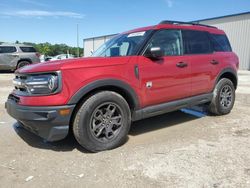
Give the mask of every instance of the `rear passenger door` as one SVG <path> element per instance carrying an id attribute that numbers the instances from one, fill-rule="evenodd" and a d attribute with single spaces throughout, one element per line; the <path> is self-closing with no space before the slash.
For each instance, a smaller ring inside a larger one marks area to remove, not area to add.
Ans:
<path id="1" fill-rule="evenodd" d="M 21 58 L 29 59 L 33 62 L 40 62 L 39 56 L 41 55 L 36 51 L 37 50 L 33 47 L 27 46 L 20 46 L 20 48 L 23 53 L 20 53 Z M 62 58 L 60 59 L 66 59 L 66 57 Z M 66 56 L 65 54 L 64 56 Z"/>
<path id="2" fill-rule="evenodd" d="M 216 60 L 217 64 L 213 65 L 215 66 L 216 70 L 215 69 L 216 76 L 214 79 L 214 86 L 217 78 L 217 76 L 222 70 L 224 68 L 229 66 L 227 65 L 233 65 L 239 60 L 235 59 L 235 55 L 236 54 L 232 53 L 232 49 L 230 45 L 229 41 L 226 35 L 224 34 L 210 34 L 210 38 L 212 43 L 214 53 L 213 54 L 214 60 Z"/>
<path id="3" fill-rule="evenodd" d="M 187 63 L 191 66 L 191 95 L 193 96 L 207 93 L 211 92 L 213 86 L 212 82 L 213 78 L 216 74 L 216 70 L 215 66 L 216 62 L 212 47 L 209 38 L 209 33 L 204 31 L 188 30 L 183 30 L 182 32 L 184 47 L 184 54 L 186 58 Z"/>

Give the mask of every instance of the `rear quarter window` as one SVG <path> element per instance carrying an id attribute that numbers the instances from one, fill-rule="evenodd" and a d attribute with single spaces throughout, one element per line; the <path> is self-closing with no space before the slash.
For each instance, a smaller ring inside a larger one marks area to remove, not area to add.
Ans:
<path id="1" fill-rule="evenodd" d="M 211 41 L 213 48 L 214 51 L 217 52 L 231 52 L 232 50 L 231 46 L 228 39 L 226 35 L 216 34 L 210 34 Z"/>
<path id="2" fill-rule="evenodd" d="M 21 47 L 19 48 L 23 51 L 21 52 L 29 53 L 36 52 L 35 48 L 31 47 Z"/>
<path id="3" fill-rule="evenodd" d="M 13 46 L 1 46 L 0 49 L 0 53 L 13 53 L 17 51 L 15 47 Z"/>

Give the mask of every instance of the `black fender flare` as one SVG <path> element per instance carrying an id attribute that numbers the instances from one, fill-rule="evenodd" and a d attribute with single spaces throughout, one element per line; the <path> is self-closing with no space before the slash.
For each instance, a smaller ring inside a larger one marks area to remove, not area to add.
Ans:
<path id="1" fill-rule="evenodd" d="M 22 58 L 18 60 L 18 64 L 19 63 L 22 61 L 27 61 L 31 63 L 32 63 L 32 60 L 28 58 Z"/>
<path id="2" fill-rule="evenodd" d="M 25 61 L 29 62 L 29 64 L 33 64 L 32 63 L 31 59 L 27 58 L 22 58 L 18 60 L 16 64 L 16 68 L 17 68 L 20 62 Z"/>
<path id="3" fill-rule="evenodd" d="M 113 87 L 118 88 L 124 92 L 125 92 L 133 104 L 134 108 L 137 109 L 139 108 L 139 102 L 138 97 L 136 93 L 132 87 L 128 84 L 123 81 L 114 79 L 106 79 L 102 80 L 98 80 L 90 83 L 86 85 L 81 88 L 72 96 L 68 102 L 69 106 L 71 104 L 76 104 L 87 94 L 96 89 L 103 87 Z"/>
<path id="4" fill-rule="evenodd" d="M 237 73 L 233 68 L 226 68 L 222 70 L 218 75 L 216 79 L 215 85 L 216 85 L 223 74 L 228 73 L 232 74 L 235 78 L 236 83 L 234 83 L 237 89 L 238 82 L 238 78 Z"/>

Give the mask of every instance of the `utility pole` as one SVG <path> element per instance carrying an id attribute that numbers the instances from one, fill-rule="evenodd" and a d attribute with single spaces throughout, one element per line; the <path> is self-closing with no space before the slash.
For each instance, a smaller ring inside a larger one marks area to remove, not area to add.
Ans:
<path id="1" fill-rule="evenodd" d="M 79 48 L 79 24 L 77 24 L 77 57 L 81 56 L 80 55 Z"/>

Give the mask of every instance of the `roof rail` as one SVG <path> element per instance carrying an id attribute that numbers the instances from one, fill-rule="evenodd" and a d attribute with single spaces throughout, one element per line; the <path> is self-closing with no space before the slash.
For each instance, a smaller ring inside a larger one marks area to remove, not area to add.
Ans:
<path id="1" fill-rule="evenodd" d="M 159 23 L 160 24 L 170 24 L 177 25 L 181 24 L 190 25 L 194 25 L 207 27 L 214 28 L 218 28 L 213 26 L 202 24 L 197 23 L 199 22 L 187 22 L 177 21 L 165 20 Z"/>

